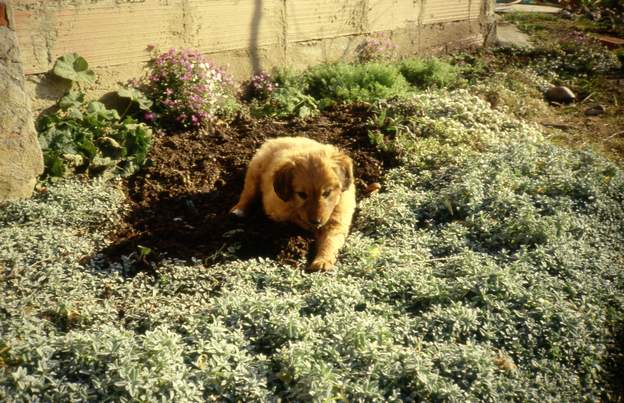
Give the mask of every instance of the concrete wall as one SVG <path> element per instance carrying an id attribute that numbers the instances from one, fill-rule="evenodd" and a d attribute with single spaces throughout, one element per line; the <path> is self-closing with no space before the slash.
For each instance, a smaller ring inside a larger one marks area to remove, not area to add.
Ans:
<path id="1" fill-rule="evenodd" d="M 64 90 L 62 83 L 41 73 L 49 71 L 57 57 L 68 52 L 77 52 L 86 58 L 99 76 L 99 80 L 91 90 L 103 94 L 117 82 L 138 76 L 149 57 L 146 46 L 153 43 L 164 50 L 170 47 L 194 47 L 210 55 L 211 59 L 225 66 L 238 78 L 246 78 L 253 71 L 280 65 L 299 67 L 320 62 L 352 58 L 356 47 L 366 35 L 375 32 L 389 32 L 403 54 L 423 53 L 470 45 L 482 45 L 493 25 L 493 0 L 13 0 L 15 24 L 21 50 L 24 70 L 28 76 L 27 88 L 33 98 L 35 109 L 39 110 L 57 98 Z"/>

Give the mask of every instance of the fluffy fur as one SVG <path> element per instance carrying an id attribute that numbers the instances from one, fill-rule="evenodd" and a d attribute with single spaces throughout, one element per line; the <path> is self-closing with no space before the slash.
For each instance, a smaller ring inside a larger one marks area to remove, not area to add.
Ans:
<path id="1" fill-rule="evenodd" d="M 279 222 L 292 222 L 315 233 L 317 241 L 316 255 L 309 267 L 313 270 L 328 270 L 334 266 L 339 249 L 343 246 L 349 230 L 356 204 L 352 160 L 334 146 L 322 144 L 310 139 L 301 137 L 285 137 L 266 141 L 258 150 L 248 166 L 243 190 L 239 202 L 229 211 L 239 216 L 245 216 L 254 199 L 261 195 L 263 208 L 268 217 Z"/>

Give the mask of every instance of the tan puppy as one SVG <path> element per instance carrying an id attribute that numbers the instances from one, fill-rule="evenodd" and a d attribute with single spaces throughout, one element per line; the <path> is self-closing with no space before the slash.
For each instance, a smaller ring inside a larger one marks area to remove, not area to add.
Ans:
<path id="1" fill-rule="evenodd" d="M 311 270 L 328 270 L 334 266 L 339 249 L 343 246 L 349 230 L 356 204 L 352 160 L 334 146 L 322 144 L 310 139 L 301 137 L 285 137 L 266 141 L 258 150 L 249 164 L 239 202 L 229 211 L 234 214 L 243 217 L 254 199 L 261 193 L 263 208 L 268 217 L 279 222 L 292 222 L 315 233 L 317 240 L 317 253 L 311 265 Z"/>

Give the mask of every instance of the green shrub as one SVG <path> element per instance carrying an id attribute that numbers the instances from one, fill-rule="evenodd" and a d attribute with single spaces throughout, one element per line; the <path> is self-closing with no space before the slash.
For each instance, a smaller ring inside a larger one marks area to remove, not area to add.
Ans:
<path id="1" fill-rule="evenodd" d="M 79 88 L 80 83 L 94 80 L 95 76 L 84 59 L 76 54 L 61 56 L 55 65 L 53 72 L 71 81 L 72 87 L 58 102 L 58 110 L 52 114 L 43 116 L 36 124 L 45 164 L 45 176 L 52 177 L 64 176 L 74 173 L 87 173 L 92 176 L 111 173 L 126 175 L 132 174 L 145 162 L 150 145 L 152 132 L 149 127 L 128 116 L 120 116 L 118 112 L 97 101 L 85 102 L 85 95 Z M 135 102 L 141 109 L 148 110 L 151 104 L 139 91 L 120 90 L 120 96 L 129 99 L 126 113 Z"/>
<path id="2" fill-rule="evenodd" d="M 254 99 L 263 100 L 268 98 L 279 86 L 275 79 L 268 73 L 264 71 L 260 71 L 252 75 L 253 76 L 248 81 L 243 84 L 243 88 L 242 90 L 244 99 Z"/>
<path id="3" fill-rule="evenodd" d="M 337 103 L 364 102 L 369 102 L 401 96 L 405 96 L 409 90 L 409 85 L 396 68 L 390 65 L 379 63 L 355 64 L 338 63 L 316 66 L 311 68 L 302 73 L 297 73 L 291 70 L 283 69 L 275 72 L 273 77 L 278 86 L 265 100 L 253 100 L 251 104 L 251 111 L 254 116 L 274 116 L 281 117 L 294 116 L 302 118 L 316 115 L 319 110 Z"/>
<path id="4" fill-rule="evenodd" d="M 46 170 L 44 175 L 51 177 L 65 176 L 74 173 L 88 173 L 91 177 L 111 172 L 125 176 L 132 174 L 145 162 L 151 139 L 151 129 L 129 117 L 122 121 L 117 111 L 107 109 L 101 102 L 94 101 L 77 106 L 63 107 L 54 114 L 43 117 L 38 123 L 39 140 L 43 153 Z"/>
<path id="5" fill-rule="evenodd" d="M 576 76 L 584 74 L 590 76 L 607 72 L 619 68 L 620 64 L 613 52 L 594 40 L 580 35 L 576 40 L 567 40 L 530 49 L 508 48 L 499 48 L 494 51 L 496 55 L 509 58 L 522 67 L 530 66 L 539 74 L 546 76 L 553 73 L 562 76 Z"/>
<path id="6" fill-rule="evenodd" d="M 303 119 L 319 114 L 318 105 L 315 99 L 310 96 L 305 94 L 300 90 L 294 87 L 280 87 L 273 91 L 273 93 L 265 101 L 252 101 L 251 108 L 252 115 L 259 117 L 271 116 L 272 117 L 295 117 Z"/>
<path id="7" fill-rule="evenodd" d="M 319 101 L 321 107 L 336 103 L 359 102 L 373 102 L 380 99 L 388 99 L 393 97 L 405 95 L 410 88 L 396 67 L 379 63 L 355 64 L 338 63 L 317 66 L 312 68 L 305 72 L 305 78 L 307 85 L 306 92 Z"/>
<path id="8" fill-rule="evenodd" d="M 250 107 L 252 115 L 259 117 L 271 116 L 272 117 L 295 117 L 303 119 L 317 115 L 319 110 L 317 101 L 312 97 L 306 93 L 307 88 L 304 77 L 301 73 L 288 69 L 277 69 L 272 76 L 275 85 L 271 92 L 264 98 L 252 100 Z"/>
<path id="9" fill-rule="evenodd" d="M 305 92 L 307 87 L 305 80 L 305 77 L 303 72 L 289 68 L 276 68 L 273 74 L 273 80 L 277 83 L 279 87 L 287 88 L 288 87 L 293 87 L 298 89 L 303 92 Z"/>
<path id="10" fill-rule="evenodd" d="M 425 59 L 419 58 L 410 58 L 402 61 L 399 65 L 400 72 L 410 84 L 420 88 L 440 87 L 450 87 L 457 83 L 459 76 L 457 68 L 450 64 L 433 57 Z"/>
<path id="11" fill-rule="evenodd" d="M 489 77 L 491 66 L 485 62 L 484 58 L 468 52 L 459 52 L 450 56 L 450 63 L 457 69 L 460 79 L 472 84 L 485 77 Z"/>
<path id="12" fill-rule="evenodd" d="M 437 168 L 444 166 L 453 167 L 495 145 L 519 139 L 532 138 L 540 135 L 527 124 L 516 120 L 501 111 L 493 111 L 485 101 L 463 90 L 458 90 L 447 96 L 443 97 L 437 93 L 427 92 L 403 99 L 377 103 L 373 109 L 373 117 L 370 121 L 370 137 L 385 150 L 391 150 L 404 160 L 422 167 Z M 427 98 L 426 108 L 422 106 Z M 501 136 L 501 131 L 507 134 Z"/>
<path id="13" fill-rule="evenodd" d="M 534 72 L 529 68 L 520 69 L 510 68 L 504 72 L 494 72 L 483 78 L 477 83 L 470 87 L 471 92 L 477 94 L 486 100 L 494 109 L 501 110 L 508 112 L 519 118 L 532 118 L 538 116 L 545 116 L 549 114 L 548 106 L 544 100 L 543 94 L 552 84 L 542 76 Z"/>

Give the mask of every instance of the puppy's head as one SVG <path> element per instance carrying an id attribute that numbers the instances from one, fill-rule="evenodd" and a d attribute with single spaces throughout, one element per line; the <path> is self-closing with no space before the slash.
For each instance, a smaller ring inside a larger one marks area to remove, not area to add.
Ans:
<path id="1" fill-rule="evenodd" d="M 301 222 L 305 223 L 310 229 L 317 229 L 326 224 L 339 201 L 342 193 L 350 187 L 353 181 L 353 168 L 351 159 L 345 154 L 338 152 L 331 156 L 320 154 L 309 154 L 286 162 L 275 172 L 273 183 L 276 194 L 283 200 L 290 204 Z"/>

